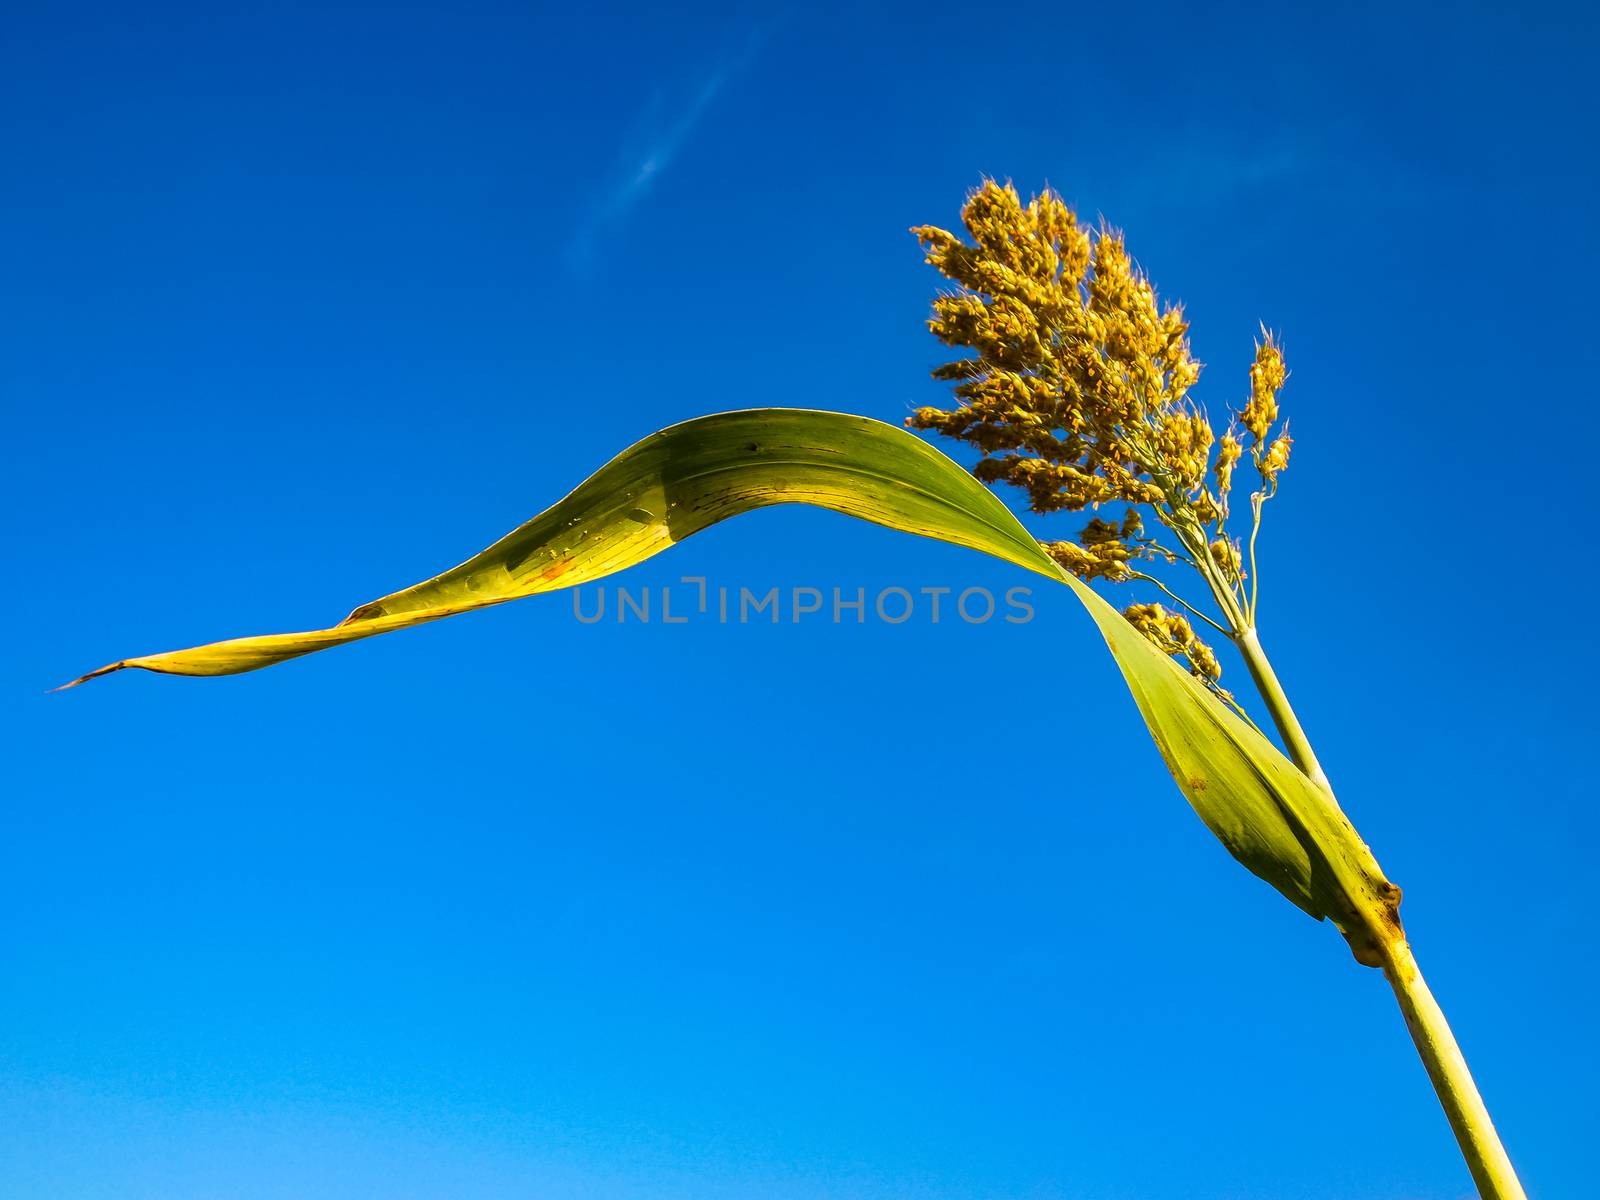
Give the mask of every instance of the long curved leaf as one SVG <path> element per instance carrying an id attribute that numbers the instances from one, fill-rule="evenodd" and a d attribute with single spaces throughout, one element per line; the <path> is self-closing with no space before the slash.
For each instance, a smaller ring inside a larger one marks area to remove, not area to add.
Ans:
<path id="1" fill-rule="evenodd" d="M 979 550 L 1071 586 L 1099 626 L 1177 783 L 1198 814 L 1236 858 L 1314 918 L 1333 917 L 1364 962 L 1370 942 L 1398 930 L 1397 893 L 1334 802 L 1252 727 L 1224 707 L 1088 587 L 1062 572 L 1003 504 L 956 463 L 905 431 L 864 417 L 812 410 L 751 409 L 695 419 L 654 434 L 617 456 L 557 504 L 454 569 L 359 607 L 337 626 L 305 632 L 242 638 L 114 662 L 65 686 L 129 667 L 199 677 L 247 672 L 337 645 L 542 592 L 575 586 L 621 571 L 726 518 L 761 507 L 797 502 L 823 507 L 889 527 Z"/>
<path id="2" fill-rule="evenodd" d="M 751 409 L 693 419 L 654 434 L 618 455 L 558 503 L 460 565 L 433 578 L 358 607 L 342 622 L 328 629 L 227 640 L 195 648 L 120 660 L 65 686 L 129 667 L 195 677 L 234 674 L 270 666 L 301 655 L 534 594 L 576 586 L 623 570 L 730 516 L 784 502 L 817 505 L 894 528 L 978 549 L 1057 579 L 1056 566 L 999 501 L 940 452 L 901 430 L 868 418 L 810 410 Z"/>

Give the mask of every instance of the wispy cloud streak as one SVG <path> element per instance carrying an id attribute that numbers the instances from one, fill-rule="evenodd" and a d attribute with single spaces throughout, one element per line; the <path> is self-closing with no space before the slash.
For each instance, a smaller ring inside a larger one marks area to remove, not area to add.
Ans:
<path id="1" fill-rule="evenodd" d="M 578 226 L 568 246 L 568 264 L 581 271 L 593 261 L 603 234 L 626 219 L 676 157 L 727 84 L 745 69 L 766 38 L 764 30 L 752 31 L 738 51 L 724 56 L 699 83 L 688 99 L 666 122 L 659 119 L 660 100 L 650 106 L 636 124 L 645 134 L 624 147 L 617 171 L 597 202 Z"/>

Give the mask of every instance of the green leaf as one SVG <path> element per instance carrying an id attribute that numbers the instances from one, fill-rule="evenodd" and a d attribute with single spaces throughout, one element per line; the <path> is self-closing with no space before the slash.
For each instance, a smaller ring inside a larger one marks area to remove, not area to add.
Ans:
<path id="1" fill-rule="evenodd" d="M 1385 878 L 1378 863 L 1329 793 L 1308 778 L 1256 729 L 1231 711 L 1172 659 L 1159 651 L 1105 601 L 1074 577 L 1065 577 L 1100 628 L 1173 777 L 1201 819 L 1240 862 L 1312 916 L 1332 918 L 1364 965 L 1378 966 L 1377 946 L 1400 936 L 1398 909 L 1401 891 Z"/>
<path id="2" fill-rule="evenodd" d="M 1311 782 L 1254 728 L 1238 718 L 1084 584 L 1062 572 L 1004 504 L 952 460 L 901 429 L 859 416 L 809 410 L 754 409 L 703 417 L 661 431 L 618 455 L 561 501 L 457 568 L 357 608 L 345 621 L 328 629 L 235 639 L 178 651 L 120 660 L 67 685 L 129 667 L 180 675 L 211 676 L 251 671 L 319 650 L 538 593 L 571 587 L 621 571 L 730 516 L 770 505 L 805 502 L 885 526 L 976 549 L 1071 586 L 1098 624 L 1179 787 L 1201 818 L 1238 860 L 1311 915 L 1335 919 L 1363 960 L 1363 945 L 1398 928 L 1394 912 L 1398 896 L 1329 794 Z"/>

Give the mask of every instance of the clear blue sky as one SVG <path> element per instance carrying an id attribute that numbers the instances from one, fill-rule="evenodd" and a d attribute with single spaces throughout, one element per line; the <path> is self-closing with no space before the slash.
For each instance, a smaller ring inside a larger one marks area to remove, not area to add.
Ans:
<path id="1" fill-rule="evenodd" d="M 0 45 L 0 389 L 5 406 L 5 829 L 0 857 L 0 1192 L 9 1200 L 518 1200 L 1462 1198 L 1468 1179 L 1381 978 L 1227 857 L 1177 795 L 1082 609 L 1037 585 L 1031 625 L 580 626 L 559 594 L 226 680 L 128 674 L 58 696 L 43 689 L 110 659 L 238 634 L 313 626 L 456 561 L 546 505 L 626 443 L 679 418 L 749 404 L 838 407 L 893 420 L 944 395 L 923 321 L 935 284 L 906 227 L 955 220 L 964 191 L 987 173 L 1057 189 L 1122 227 L 1165 295 L 1187 302 L 1212 410 L 1240 399 L 1258 320 L 1283 331 L 1297 452 L 1263 541 L 1263 632 L 1346 806 L 1406 895 L 1407 926 L 1535 1198 L 1580 1197 L 1592 1189 L 1595 583 L 1594 16 L 1575 5 L 1406 7 L 757 7 L 155 4 L 19 7 Z M 726 524 L 642 567 L 627 582 L 996 588 L 1035 582 L 977 555 L 789 508 Z"/>

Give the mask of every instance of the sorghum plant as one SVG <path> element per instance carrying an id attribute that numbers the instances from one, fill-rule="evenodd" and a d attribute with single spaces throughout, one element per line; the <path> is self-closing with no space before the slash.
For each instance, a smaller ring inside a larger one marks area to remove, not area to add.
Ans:
<path id="1" fill-rule="evenodd" d="M 936 378 L 954 381 L 955 408 L 921 407 L 906 424 L 967 442 L 980 450 L 977 478 L 1019 486 L 1036 514 L 1124 506 L 1114 520 L 1095 515 L 1072 540 L 1042 543 L 1063 568 L 1081 580 L 1145 581 L 1236 646 L 1289 755 L 1304 774 L 1332 797 L 1332 789 L 1256 635 L 1258 577 L 1256 548 L 1265 504 L 1275 495 L 1293 445 L 1278 404 L 1287 373 L 1279 341 L 1263 329 L 1249 374 L 1247 397 L 1219 434 L 1189 395 L 1202 370 L 1191 354 L 1182 307 L 1163 304 L 1131 259 L 1120 233 L 1083 228 L 1059 195 L 1047 189 L 1024 206 L 1014 188 L 988 180 L 969 197 L 961 215 L 971 243 L 934 225 L 915 228 L 929 262 L 957 286 L 936 299 L 929 327 L 939 340 L 971 353 L 934 371 Z M 1523 1194 L 1458 1047 L 1396 923 L 1396 936 L 1354 945 L 1359 961 L 1385 970 L 1476 1182 L 1486 1198 Z M 1135 603 L 1122 615 L 1164 653 L 1178 658 L 1219 699 L 1233 706 L 1216 656 L 1185 616 L 1155 603 Z M 1200 575 L 1216 616 L 1183 599 L 1141 566 L 1181 561 Z M 1230 528 L 1240 470 L 1252 479 L 1244 539 Z"/>
<path id="2" fill-rule="evenodd" d="M 1257 638 L 1257 532 L 1289 459 L 1291 442 L 1278 410 L 1286 369 L 1279 343 L 1264 332 L 1251 369 L 1247 396 L 1219 435 L 1189 394 L 1199 378 L 1181 309 L 1162 306 L 1115 232 L 1085 230 L 1058 196 L 1047 191 L 1024 206 L 1014 189 L 988 181 L 970 197 L 962 215 L 971 242 L 936 227 L 916 229 L 929 260 L 957 286 L 936 300 L 932 332 L 967 355 L 935 372 L 955 384 L 955 408 L 919 408 L 906 424 L 968 442 L 982 453 L 973 476 L 911 434 L 867 418 L 813 410 L 753 409 L 699 418 L 654 434 L 614 458 L 563 500 L 455 569 L 359 607 L 339 625 L 308 632 L 243 638 L 111 663 L 83 679 L 130 667 L 183 675 L 224 675 L 253 670 L 325 648 L 537 593 L 574 586 L 620 571 L 729 516 L 776 503 L 808 503 L 988 553 L 1070 586 L 1097 623 L 1182 794 L 1231 854 L 1303 910 L 1338 927 L 1359 963 L 1383 969 L 1479 1189 L 1487 1200 L 1524 1196 L 1451 1032 L 1420 974 L 1398 917 L 1399 894 L 1343 814 Z M 1289 757 L 1252 724 L 1224 686 L 1218 657 L 1195 623 L 1238 648 Z M 983 483 L 1018 485 L 1035 513 L 1094 512 L 1073 540 L 1037 541 Z M 1164 595 L 1115 611 L 1088 585 L 1094 581 L 1155 587 Z M 1186 601 L 1160 576 L 1192 567 L 1205 587 Z"/>

